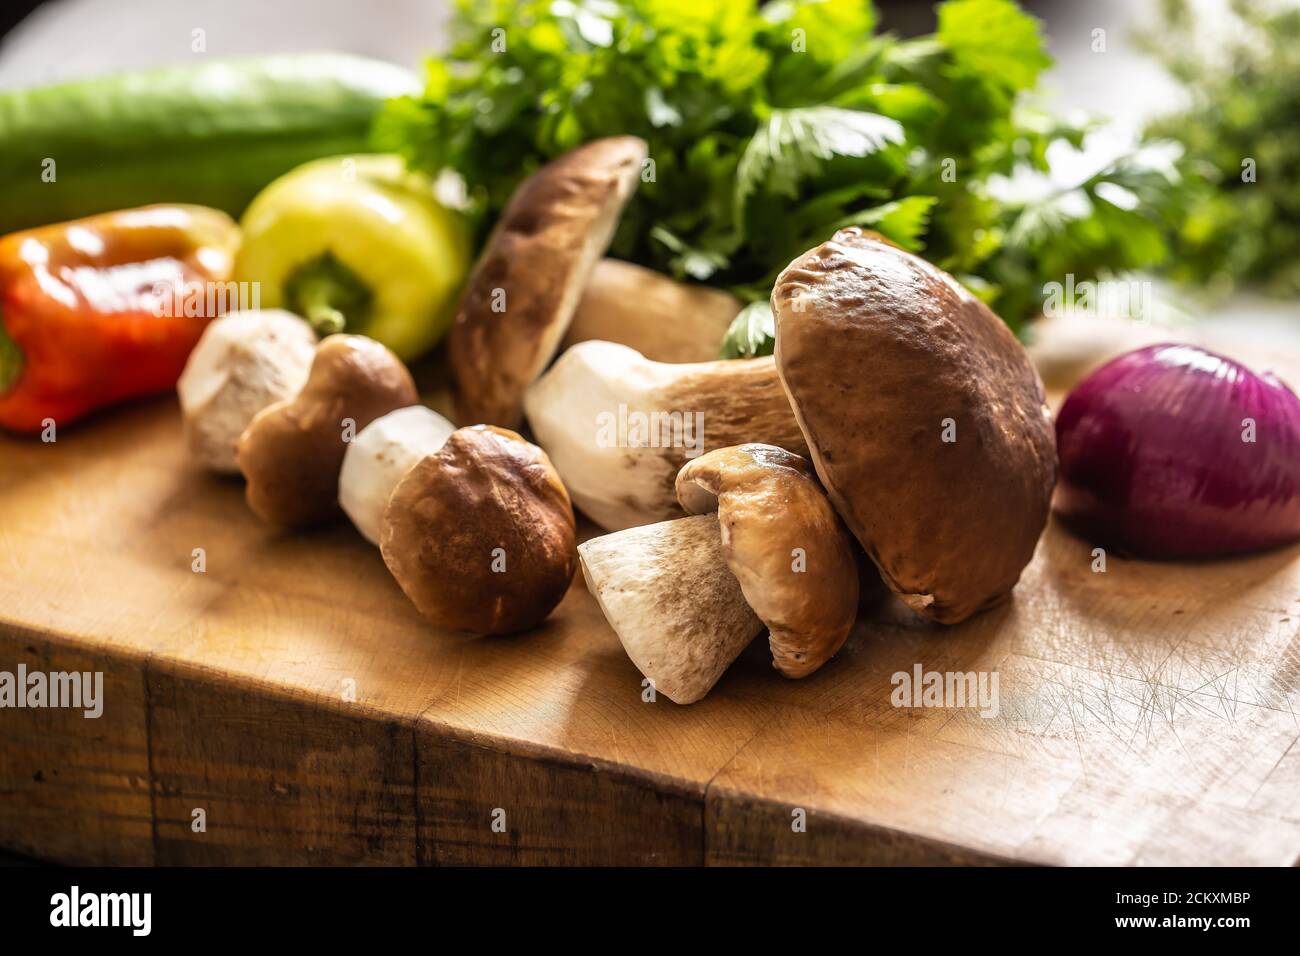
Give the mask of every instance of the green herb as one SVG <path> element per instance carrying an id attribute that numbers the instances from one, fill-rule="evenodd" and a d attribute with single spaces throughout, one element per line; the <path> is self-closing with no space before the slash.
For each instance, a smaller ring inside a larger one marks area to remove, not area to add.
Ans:
<path id="1" fill-rule="evenodd" d="M 862 0 L 782 0 L 758 6 L 745 0 L 461 0 L 451 53 L 429 63 L 425 94 L 393 102 L 378 124 L 381 143 L 430 173 L 451 167 L 466 179 L 486 231 L 520 180 L 541 164 L 583 142 L 608 135 L 635 134 L 647 139 L 654 168 L 639 186 L 611 247 L 611 254 L 685 278 L 729 288 L 747 302 L 767 300 L 774 276 L 796 256 L 848 225 L 863 225 L 947 268 L 993 305 L 1014 329 L 1040 310 L 1044 284 L 1072 271 L 1078 280 L 1152 264 L 1166 254 L 1149 208 L 1124 209 L 1105 196 L 1127 174 L 1117 166 L 1027 199 L 999 198 L 992 189 L 1000 178 L 1028 172 L 1050 179 L 1050 154 L 1081 143 L 1087 129 L 1054 122 L 1024 109 L 1021 100 L 1049 64 L 1038 22 L 1009 0 L 950 0 L 939 5 L 937 33 L 907 42 L 877 32 L 873 8 Z M 727 354 L 759 354 L 771 344 L 748 318 L 727 336 Z"/>
<path id="2" fill-rule="evenodd" d="M 1144 44 L 1185 87 L 1190 100 L 1187 108 L 1153 122 L 1147 131 L 1151 138 L 1177 140 L 1185 151 L 1178 165 L 1186 185 L 1170 218 L 1174 250 L 1169 271 L 1173 278 L 1226 292 L 1240 282 L 1260 285 L 1280 296 L 1300 293 L 1300 8 L 1278 9 L 1275 4 L 1237 0 L 1230 5 L 1234 22 L 1216 25 L 1214 38 L 1198 37 L 1195 18 L 1185 0 L 1164 0 L 1159 24 L 1142 37 Z"/>
<path id="3" fill-rule="evenodd" d="M 775 325 L 773 312 L 769 302 L 765 300 L 757 300 L 744 307 L 728 328 L 723 340 L 720 355 L 724 359 L 747 358 L 773 354 L 775 343 Z"/>

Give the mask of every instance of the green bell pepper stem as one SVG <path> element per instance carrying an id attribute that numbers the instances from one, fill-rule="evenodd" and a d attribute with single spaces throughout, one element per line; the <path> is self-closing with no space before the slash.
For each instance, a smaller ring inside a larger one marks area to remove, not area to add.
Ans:
<path id="1" fill-rule="evenodd" d="M 0 395 L 7 393 L 16 385 L 21 375 L 24 361 L 23 353 L 17 343 L 8 335 L 3 322 L 3 315 L 0 313 Z"/>
<path id="2" fill-rule="evenodd" d="M 369 286 L 351 269 L 328 251 L 298 266 L 285 282 L 286 307 L 307 319 L 317 334 L 323 337 L 345 330 L 358 331 L 365 325 L 372 296 Z"/>

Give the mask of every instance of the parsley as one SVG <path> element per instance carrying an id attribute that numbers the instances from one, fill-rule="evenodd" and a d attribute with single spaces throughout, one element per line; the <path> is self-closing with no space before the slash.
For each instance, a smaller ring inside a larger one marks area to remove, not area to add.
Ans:
<path id="1" fill-rule="evenodd" d="M 1190 101 L 1188 107 L 1155 120 L 1146 132 L 1151 139 L 1177 141 L 1184 151 L 1177 163 L 1184 184 L 1169 218 L 1174 251 L 1168 271 L 1177 280 L 1227 292 L 1240 283 L 1254 284 L 1282 297 L 1300 294 L 1300 88 L 1300 11 L 1250 0 L 1233 0 L 1231 22 L 1219 26 L 1213 38 L 1198 36 L 1194 15 L 1185 0 L 1163 0 L 1160 23 L 1142 37 L 1145 47 L 1184 85 Z"/>
<path id="2" fill-rule="evenodd" d="M 877 32 L 874 12 L 867 0 L 777 0 L 759 6 L 745 0 L 459 0 L 451 51 L 429 62 L 425 93 L 391 103 L 377 127 L 380 141 L 426 171 L 452 169 L 464 176 L 486 232 L 520 180 L 544 162 L 592 138 L 636 134 L 648 141 L 655 175 L 639 186 L 615 237 L 610 253 L 685 278 L 729 288 L 749 303 L 766 301 L 775 275 L 796 256 L 848 224 L 869 227 L 954 273 L 1016 328 L 1040 310 L 1043 285 L 1073 271 L 1079 280 L 1160 262 L 1166 251 L 1151 208 L 1125 208 L 1106 199 L 1107 186 L 1130 174 L 1150 197 L 1159 192 L 1121 164 L 1032 200 L 999 197 L 992 188 L 999 180 L 1027 174 L 1050 178 L 1053 151 L 1079 145 L 1088 130 L 1032 114 L 1021 103 L 1050 62 L 1037 21 L 1010 0 L 948 0 L 938 6 L 938 31 L 906 42 Z M 770 316 L 755 308 L 742 314 L 723 345 L 728 356 L 770 352 Z"/>

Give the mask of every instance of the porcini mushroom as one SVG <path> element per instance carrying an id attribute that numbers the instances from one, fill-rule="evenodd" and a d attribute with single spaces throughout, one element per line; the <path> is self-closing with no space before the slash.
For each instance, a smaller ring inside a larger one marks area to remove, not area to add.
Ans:
<path id="1" fill-rule="evenodd" d="M 1002 321 L 952 277 L 916 256 L 848 228 L 796 260 L 779 275 L 771 297 L 776 321 L 776 362 L 821 481 L 837 510 L 879 569 L 886 583 L 917 613 L 944 623 L 955 623 L 1006 598 L 1032 554 L 1046 521 L 1057 470 L 1052 420 L 1041 382 L 1024 350 Z"/>
<path id="2" fill-rule="evenodd" d="M 747 603 L 738 581 L 727 567 L 722 551 L 719 523 L 712 514 L 674 519 L 628 529 L 586 541 L 578 549 L 586 583 L 631 660 L 657 691 L 678 704 L 694 703 L 705 696 L 744 648 L 762 631 L 762 622 Z"/>
<path id="3" fill-rule="evenodd" d="M 774 444 L 798 453 L 805 450 L 804 440 L 778 379 L 773 358 L 670 364 L 649 361 L 631 348 L 607 342 L 587 341 L 570 348 L 528 392 L 524 401 L 532 431 L 551 457 L 578 507 L 604 529 L 617 530 L 682 515 L 675 493 L 675 477 L 683 464 L 707 450 L 753 441 Z"/>
<path id="4" fill-rule="evenodd" d="M 851 541 L 804 459 L 774 445 L 749 444 L 713 451 L 683 467 L 675 484 L 683 506 L 690 512 L 713 512 L 642 526 L 591 539 L 578 548 L 587 585 L 634 663 L 658 690 L 677 703 L 691 703 L 704 697 L 747 644 L 767 625 L 775 669 L 794 679 L 813 673 L 841 647 L 856 618 L 859 599 L 858 570 Z"/>
<path id="5" fill-rule="evenodd" d="M 347 446 L 339 476 L 339 504 L 360 533 L 373 544 L 379 545 L 383 514 L 392 492 L 406 472 L 424 457 L 438 451 L 456 428 L 451 422 L 426 406 L 416 405 L 389 412 L 370 423 Z"/>
<path id="6" fill-rule="evenodd" d="M 851 539 L 804 458 L 772 445 L 748 444 L 714 451 L 684 465 L 676 480 L 677 497 L 690 514 L 718 512 L 723 556 L 750 606 L 769 629 L 769 641 L 775 668 L 787 677 L 798 678 L 814 672 L 841 648 L 855 620 L 859 601 L 858 569 Z"/>
<path id="7" fill-rule="evenodd" d="M 235 449 L 239 438 L 256 414 L 271 404 L 295 396 L 305 384 L 315 352 L 316 337 L 306 321 L 286 310 L 231 311 L 209 324 L 191 354 L 176 385 L 187 442 L 193 457 L 206 468 L 223 473 L 239 473 Z"/>
<path id="8" fill-rule="evenodd" d="M 376 341 L 356 335 L 332 335 L 320 341 L 306 384 L 296 397 L 270 406 L 258 413 L 238 441 L 237 462 L 247 480 L 246 497 L 251 509 L 266 522 L 288 528 L 318 523 L 333 517 L 338 511 L 338 478 L 348 441 L 375 419 L 395 409 L 415 404 L 419 398 L 408 370 L 392 352 Z"/>
<path id="9" fill-rule="evenodd" d="M 545 453 L 510 430 L 480 425 L 456 430 L 437 453 L 425 457 L 406 473 L 391 495 L 383 517 L 380 544 L 383 559 L 400 586 L 424 617 L 438 627 L 484 634 L 503 634 L 527 629 L 541 622 L 564 597 L 576 567 L 575 522 L 569 497 Z"/>
<path id="10" fill-rule="evenodd" d="M 577 343 L 590 340 L 612 341 L 631 347 L 652 361 L 675 363 L 710 361 L 718 358 L 723 337 L 742 307 L 740 300 L 724 290 L 678 281 L 658 271 L 607 257 L 594 267 L 561 347 L 562 351 Z"/>
<path id="11" fill-rule="evenodd" d="M 458 420 L 462 423 L 481 422 L 516 428 L 524 391 L 549 363 L 565 333 L 592 269 L 608 247 L 623 207 L 634 191 L 648 147 L 637 137 L 625 136 L 596 140 L 551 161 L 525 180 L 511 197 L 474 268 L 458 309 L 450 337 L 450 353 Z"/>

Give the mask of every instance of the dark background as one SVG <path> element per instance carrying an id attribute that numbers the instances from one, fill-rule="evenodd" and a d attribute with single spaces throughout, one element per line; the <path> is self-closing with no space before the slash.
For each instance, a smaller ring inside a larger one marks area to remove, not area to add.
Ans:
<path id="1" fill-rule="evenodd" d="M 21 20 L 29 13 L 41 4 L 44 0 L 8 0 L 0 8 L 0 36 L 6 34 Z"/>

